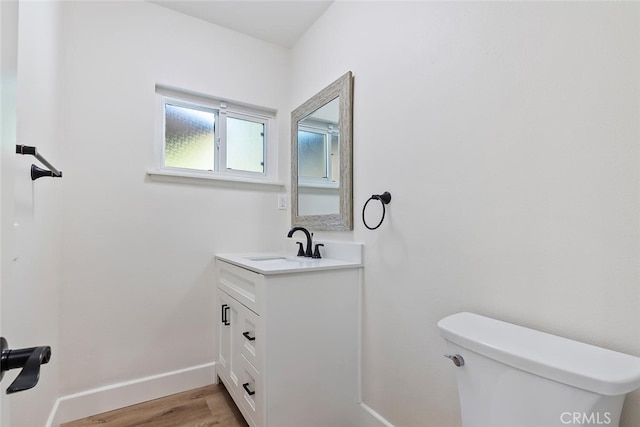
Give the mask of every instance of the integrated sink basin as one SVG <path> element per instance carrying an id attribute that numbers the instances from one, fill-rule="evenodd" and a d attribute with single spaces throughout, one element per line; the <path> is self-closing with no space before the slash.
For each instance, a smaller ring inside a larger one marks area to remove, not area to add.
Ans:
<path id="1" fill-rule="evenodd" d="M 216 258 L 261 274 L 276 274 L 297 273 L 311 271 L 362 267 L 362 245 L 358 243 L 324 242 L 323 258 L 317 259 L 276 252 L 252 253 L 226 254 L 217 255 Z M 295 247 L 287 250 L 294 253 Z"/>
<path id="2" fill-rule="evenodd" d="M 248 260 L 256 262 L 269 262 L 280 261 L 282 260 L 287 261 L 287 258 L 283 256 L 273 255 L 274 256 L 267 255 L 265 256 L 247 257 Z"/>
<path id="3" fill-rule="evenodd" d="M 310 258 L 279 255 L 262 255 L 254 256 L 252 255 L 244 257 L 240 254 L 240 259 L 244 259 L 244 263 L 254 263 L 257 265 L 261 265 L 263 269 L 267 268 L 272 269 L 276 267 L 282 267 L 286 268 L 288 266 L 296 268 L 301 268 L 305 266 L 311 266 L 317 264 L 313 262 L 315 259 Z"/>

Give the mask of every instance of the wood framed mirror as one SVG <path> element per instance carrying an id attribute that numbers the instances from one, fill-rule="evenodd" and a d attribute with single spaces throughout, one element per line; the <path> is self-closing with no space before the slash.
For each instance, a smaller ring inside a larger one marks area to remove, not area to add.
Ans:
<path id="1" fill-rule="evenodd" d="M 350 70 L 292 112 L 292 125 L 291 132 L 292 144 L 291 187 L 292 225 L 306 227 L 312 230 L 325 231 L 344 231 L 353 229 L 353 191 L 352 187 L 353 117 L 353 77 Z"/>

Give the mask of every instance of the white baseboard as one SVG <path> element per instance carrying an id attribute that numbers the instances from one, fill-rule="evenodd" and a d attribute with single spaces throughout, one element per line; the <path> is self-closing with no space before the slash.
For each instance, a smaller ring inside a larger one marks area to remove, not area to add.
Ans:
<path id="1" fill-rule="evenodd" d="M 63 423 L 143 402 L 188 390 L 216 383 L 215 362 L 206 364 L 115 384 L 61 397 L 57 399 L 45 427 L 58 427 Z"/>
<path id="2" fill-rule="evenodd" d="M 58 427 L 63 423 L 120 408 L 155 399 L 188 390 L 216 383 L 215 362 L 209 363 L 188 368 L 101 387 L 61 397 L 56 400 L 45 427 Z M 360 403 L 359 406 L 362 410 L 360 419 L 358 424 L 364 427 L 395 427 L 365 403 Z"/>
<path id="3" fill-rule="evenodd" d="M 381 426 L 388 427 L 394 427 L 394 425 L 389 422 L 379 414 L 367 405 L 361 402 L 359 405 L 365 411 L 366 415 L 366 420 L 362 422 L 363 427 L 377 427 Z"/>

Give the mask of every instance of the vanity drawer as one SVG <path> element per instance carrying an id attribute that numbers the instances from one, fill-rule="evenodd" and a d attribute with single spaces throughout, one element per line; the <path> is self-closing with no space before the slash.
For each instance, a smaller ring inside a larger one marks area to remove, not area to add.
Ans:
<path id="1" fill-rule="evenodd" d="M 222 261 L 217 260 L 218 286 L 238 301 L 243 304 L 255 313 L 259 314 L 259 306 L 258 302 L 262 293 L 264 276 Z"/>
<path id="2" fill-rule="evenodd" d="M 258 315 L 247 309 L 242 310 L 240 322 L 241 322 L 239 334 L 238 338 L 240 343 L 240 354 L 246 358 L 248 362 L 252 364 L 256 370 L 259 366 L 257 362 L 259 357 L 257 342 L 263 339 L 263 337 L 257 335 L 256 331 L 259 319 Z"/>
<path id="3" fill-rule="evenodd" d="M 243 356 L 240 357 L 241 364 L 239 381 L 240 383 L 240 409 L 250 425 L 259 427 L 263 426 L 262 411 L 264 398 L 263 393 L 262 376 L 258 373 L 253 365 Z"/>

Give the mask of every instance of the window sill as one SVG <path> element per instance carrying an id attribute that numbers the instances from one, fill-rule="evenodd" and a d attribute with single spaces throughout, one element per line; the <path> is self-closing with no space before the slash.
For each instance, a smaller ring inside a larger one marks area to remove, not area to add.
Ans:
<path id="1" fill-rule="evenodd" d="M 240 177 L 230 177 L 217 175 L 193 173 L 188 172 L 163 170 L 148 170 L 147 174 L 151 180 L 163 182 L 185 183 L 211 185 L 238 186 L 249 188 L 251 187 L 276 191 L 280 191 L 284 189 L 284 184 L 272 181 Z"/>
<path id="2" fill-rule="evenodd" d="M 299 182 L 298 187 L 301 188 L 313 188 L 318 189 L 335 190 L 339 189 L 339 184 L 334 182 L 332 183 L 317 183 L 305 181 L 301 182 Z"/>

